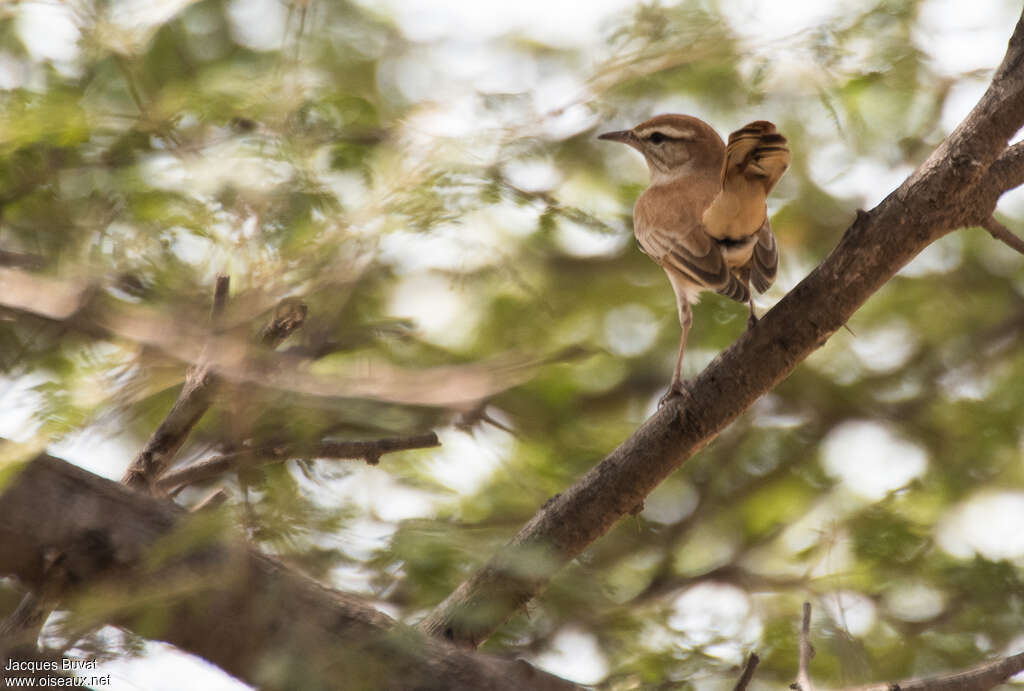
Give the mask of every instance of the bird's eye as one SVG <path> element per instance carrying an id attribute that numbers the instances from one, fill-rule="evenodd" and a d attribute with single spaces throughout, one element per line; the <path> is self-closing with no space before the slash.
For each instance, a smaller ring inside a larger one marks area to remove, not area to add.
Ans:
<path id="1" fill-rule="evenodd" d="M 649 136 L 650 141 L 655 144 L 659 144 L 665 141 L 667 137 L 662 133 L 656 131 Z"/>

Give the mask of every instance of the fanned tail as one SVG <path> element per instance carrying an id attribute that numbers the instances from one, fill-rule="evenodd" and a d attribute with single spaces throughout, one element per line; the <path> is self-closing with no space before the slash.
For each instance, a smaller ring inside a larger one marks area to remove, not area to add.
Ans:
<path id="1" fill-rule="evenodd" d="M 767 195 L 779 180 L 788 167 L 791 157 L 786 138 L 777 131 L 773 123 L 766 121 L 755 121 L 730 134 L 728 141 L 726 155 L 722 170 L 722 180 L 723 188 L 728 187 L 731 176 L 738 175 L 748 179 L 759 179 L 764 187 L 764 194 Z"/>

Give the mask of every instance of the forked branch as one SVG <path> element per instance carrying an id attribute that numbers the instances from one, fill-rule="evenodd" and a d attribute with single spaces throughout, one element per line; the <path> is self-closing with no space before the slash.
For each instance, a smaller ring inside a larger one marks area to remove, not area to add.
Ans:
<path id="1" fill-rule="evenodd" d="M 459 587 L 420 623 L 424 630 L 467 646 L 476 646 L 489 637 L 511 615 L 544 589 L 554 574 L 642 502 L 648 493 L 827 341 L 861 305 L 925 247 L 951 231 L 974 224 L 991 215 L 992 207 L 980 208 L 980 188 L 986 186 L 991 165 L 1007 151 L 1007 142 L 1024 124 L 1024 17 L 1017 23 L 1005 57 L 987 91 L 968 116 L 918 169 L 894 192 L 870 212 L 859 214 L 830 255 L 751 329 L 746 332 L 691 382 L 685 395 L 663 407 L 607 457 L 564 492 L 548 501 L 508 544 Z"/>

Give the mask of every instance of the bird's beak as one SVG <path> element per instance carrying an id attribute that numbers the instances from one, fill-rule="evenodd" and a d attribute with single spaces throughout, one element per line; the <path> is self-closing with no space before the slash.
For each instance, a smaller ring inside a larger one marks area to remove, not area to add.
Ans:
<path id="1" fill-rule="evenodd" d="M 604 133 L 599 135 L 597 139 L 615 141 L 635 146 L 636 137 L 631 130 L 623 130 Z"/>

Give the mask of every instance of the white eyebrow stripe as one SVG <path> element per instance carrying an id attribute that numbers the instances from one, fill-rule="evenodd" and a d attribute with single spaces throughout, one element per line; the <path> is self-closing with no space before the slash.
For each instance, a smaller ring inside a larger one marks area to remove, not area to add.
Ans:
<path id="1" fill-rule="evenodd" d="M 645 138 L 656 132 L 659 132 L 668 137 L 677 139 L 690 140 L 695 139 L 695 132 L 690 129 L 682 129 L 666 124 L 661 124 L 654 126 L 650 126 L 636 132 L 638 137 Z"/>

